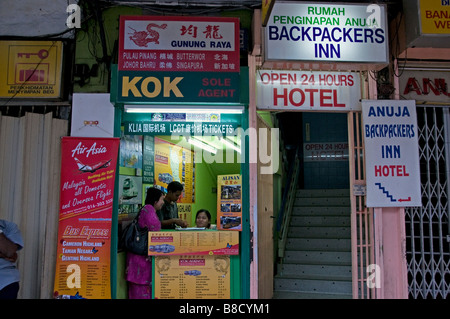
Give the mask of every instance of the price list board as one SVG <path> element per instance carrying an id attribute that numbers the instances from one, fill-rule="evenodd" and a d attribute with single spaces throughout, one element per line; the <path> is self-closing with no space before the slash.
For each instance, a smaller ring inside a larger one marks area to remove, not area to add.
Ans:
<path id="1" fill-rule="evenodd" d="M 154 258 L 154 298 L 163 299 L 230 299 L 230 256 L 226 255 L 218 255 L 214 256 L 204 255 L 184 255 L 182 256 L 158 256 Z"/>
<path id="2" fill-rule="evenodd" d="M 149 232 L 148 238 L 149 250 L 148 254 L 151 256 L 172 255 L 239 255 L 239 234 L 235 232 L 225 231 L 210 231 L 204 230 L 202 231 L 167 231 Z"/>

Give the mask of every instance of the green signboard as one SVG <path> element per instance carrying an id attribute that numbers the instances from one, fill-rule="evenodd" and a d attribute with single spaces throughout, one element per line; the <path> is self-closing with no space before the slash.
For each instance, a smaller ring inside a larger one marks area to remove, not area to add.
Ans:
<path id="1" fill-rule="evenodd" d="M 217 136 L 236 135 L 235 130 L 240 126 L 236 123 L 228 122 L 223 123 L 215 122 L 164 122 L 142 121 L 127 121 L 123 123 L 124 127 L 124 134 L 127 135 L 212 135 Z"/>
<path id="2" fill-rule="evenodd" d="M 231 103 L 235 104 L 239 102 L 240 94 L 239 90 L 240 84 L 240 77 L 238 72 L 166 72 L 118 71 L 118 98 L 117 102 L 126 104 L 131 103 L 216 103 L 224 104 Z"/>

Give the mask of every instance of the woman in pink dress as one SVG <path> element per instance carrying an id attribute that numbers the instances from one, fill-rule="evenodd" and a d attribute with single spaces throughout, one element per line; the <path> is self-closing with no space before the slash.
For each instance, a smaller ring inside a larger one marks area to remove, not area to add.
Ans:
<path id="1" fill-rule="evenodd" d="M 128 291 L 129 299 L 152 299 L 152 262 L 151 257 L 147 256 L 137 255 L 127 251 L 126 278 L 128 282 Z M 161 224 L 155 210 L 160 210 L 164 202 L 164 194 L 161 190 L 154 188 L 148 188 L 146 197 L 145 204 L 140 213 L 138 221 L 141 227 L 147 227 L 149 231 L 159 231 L 161 228 Z"/>

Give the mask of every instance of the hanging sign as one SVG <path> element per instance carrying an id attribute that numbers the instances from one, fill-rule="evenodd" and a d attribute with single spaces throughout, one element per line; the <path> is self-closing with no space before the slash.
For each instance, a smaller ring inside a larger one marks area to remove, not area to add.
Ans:
<path id="1" fill-rule="evenodd" d="M 316 143 L 303 143 L 303 158 L 304 162 L 310 162 L 333 161 L 348 161 L 349 157 L 348 150 L 348 142 L 329 142 L 327 143 L 320 142 Z"/>
<path id="2" fill-rule="evenodd" d="M 400 207 L 421 206 L 421 197 L 419 153 L 417 122 L 415 101 L 407 100 L 362 100 L 362 108 L 364 128 L 365 152 L 367 191 L 367 207 Z"/>
<path id="3" fill-rule="evenodd" d="M 327 62 L 351 62 L 388 64 L 388 35 L 387 28 L 386 7 L 382 5 L 333 4 L 318 2 L 314 3 L 298 2 L 278 2 L 274 4 L 265 32 L 266 53 L 265 60 L 295 60 Z"/>
<path id="4" fill-rule="evenodd" d="M 120 23 L 119 54 L 118 70 L 149 71 L 158 71 L 207 72 L 240 72 L 239 18 L 217 17 L 156 16 L 120 16 Z"/>
<path id="5" fill-rule="evenodd" d="M 0 98 L 59 98 L 61 94 L 62 55 L 63 49 L 62 41 L 0 41 Z"/>
<path id="6" fill-rule="evenodd" d="M 361 95 L 360 86 L 360 78 L 358 74 L 353 72 L 322 72 L 300 71 L 259 70 L 257 74 L 257 108 L 262 109 L 303 110 L 318 111 L 340 111 L 361 110 L 360 99 Z"/>
<path id="7" fill-rule="evenodd" d="M 92 138 L 62 137 L 62 158 L 60 204 L 57 256 L 54 292 L 54 297 L 71 299 L 84 298 L 107 299 L 111 298 L 110 284 L 111 225 L 116 167 L 119 145 L 119 138 Z"/>

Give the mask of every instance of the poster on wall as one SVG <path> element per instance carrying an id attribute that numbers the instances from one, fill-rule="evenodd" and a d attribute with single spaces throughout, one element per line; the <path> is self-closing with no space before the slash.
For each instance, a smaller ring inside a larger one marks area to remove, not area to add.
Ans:
<path id="1" fill-rule="evenodd" d="M 194 184 L 195 180 L 194 163 L 194 155 L 192 151 L 161 139 L 154 137 L 154 152 L 155 156 L 154 165 L 155 172 L 154 177 L 154 185 L 166 192 L 168 184 L 173 181 L 179 181 L 184 187 L 180 201 L 180 203 L 195 203 Z"/>
<path id="2" fill-rule="evenodd" d="M 185 255 L 181 256 L 156 256 L 154 264 L 154 298 L 163 299 L 230 299 L 230 257 L 226 255 L 217 256 L 199 255 Z"/>
<path id="3" fill-rule="evenodd" d="M 115 178 L 119 144 L 119 138 L 94 138 L 62 137 L 62 157 L 59 224 L 58 233 L 57 256 L 55 275 L 54 298 L 63 299 L 91 298 L 100 299 L 111 299 L 110 286 L 110 263 L 111 225 Z"/>
<path id="4" fill-rule="evenodd" d="M 218 196 L 217 201 L 217 210 L 218 230 L 233 230 L 242 231 L 242 186 L 241 175 L 237 174 L 232 174 L 230 175 L 218 175 L 217 184 L 218 188 L 217 192 Z"/>
<path id="5" fill-rule="evenodd" d="M 139 170 L 142 169 L 143 143 L 142 144 L 143 137 L 140 135 L 129 135 L 124 132 L 124 128 L 122 126 L 121 130 L 120 151 L 120 166 L 123 167 L 137 169 Z"/>
<path id="6" fill-rule="evenodd" d="M 416 110 L 415 100 L 362 100 L 364 133 L 367 193 L 367 207 L 402 207 L 421 206 L 421 195 L 419 149 Z"/>

